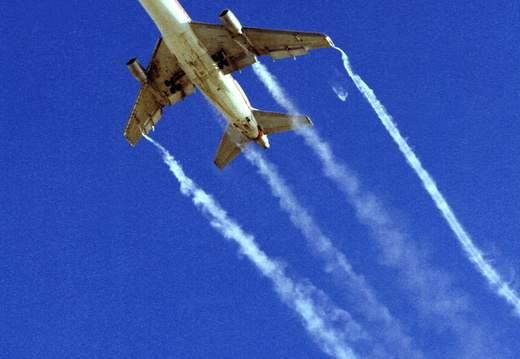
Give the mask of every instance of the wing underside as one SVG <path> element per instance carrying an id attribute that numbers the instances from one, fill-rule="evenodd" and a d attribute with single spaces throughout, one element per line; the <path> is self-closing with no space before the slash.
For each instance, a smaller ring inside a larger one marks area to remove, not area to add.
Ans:
<path id="1" fill-rule="evenodd" d="M 191 22 L 190 25 L 210 54 L 216 58 L 220 58 L 224 60 L 222 63 L 224 72 L 229 73 L 236 71 L 253 64 L 256 56 L 270 55 L 273 60 L 289 57 L 292 57 L 307 54 L 308 50 L 333 46 L 332 42 L 327 35 L 320 33 L 264 29 L 247 27 L 243 27 L 242 31 L 244 35 L 249 41 L 253 48 L 247 50 L 238 44 L 224 25 L 195 22 Z"/>
<path id="2" fill-rule="evenodd" d="M 177 60 L 160 38 L 157 43 L 148 67 L 146 71 L 147 77 L 146 81 L 142 84 L 132 110 L 128 121 L 124 131 L 124 135 L 130 144 L 135 145 L 142 136 L 152 130 L 162 116 L 162 110 L 166 104 L 171 105 L 183 99 L 188 95 L 194 92 L 194 86 L 179 66 Z"/>

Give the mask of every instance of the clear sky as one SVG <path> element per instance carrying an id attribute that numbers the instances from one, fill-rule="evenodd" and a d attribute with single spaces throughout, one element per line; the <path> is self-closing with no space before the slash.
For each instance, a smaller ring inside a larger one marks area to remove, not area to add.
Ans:
<path id="1" fill-rule="evenodd" d="M 97 1 L 39 2 L 2 2 L 0 29 L 0 102 L 3 120 L 0 156 L 0 358 L 329 358 L 334 351 L 321 334 L 310 329 L 294 301 L 280 293 L 280 277 L 265 276 L 235 240 L 222 236 L 217 219 L 179 191 L 179 184 L 157 148 L 143 138 L 133 149 L 121 135 L 140 86 L 124 65 L 134 55 L 146 66 L 160 33 L 138 0 L 117 3 Z M 285 280 L 309 302 L 329 332 L 338 337 L 339 346 L 362 358 L 520 358 L 520 319 L 513 306 L 496 293 L 467 257 L 455 235 L 371 107 L 346 73 L 339 51 L 321 48 L 295 60 L 259 58 L 298 110 L 312 119 L 317 135 L 330 146 L 334 160 L 346 169 L 346 177 L 333 179 L 302 134 L 284 133 L 270 136 L 271 150 L 258 149 L 240 156 L 221 172 L 212 162 L 222 134 L 221 118 L 199 91 L 164 112 L 164 117 L 150 135 L 180 162 L 186 176 L 213 199 L 242 230 L 241 238 L 252 238 L 269 259 L 277 262 Z M 302 1 L 180 1 L 194 21 L 219 23 L 218 13 L 229 7 L 244 26 L 325 32 L 348 55 L 354 70 L 375 93 L 426 168 L 472 240 L 511 288 L 518 292 L 520 212 L 520 4 L 516 1 Z M 235 75 L 255 109 L 285 112 L 250 67 Z M 264 160 L 285 186 L 283 201 L 274 195 L 270 184 L 254 164 Z M 332 89 L 341 89 L 349 95 L 342 102 Z M 344 188 L 356 189 L 347 196 Z M 335 259 L 344 258 L 343 268 Z"/>

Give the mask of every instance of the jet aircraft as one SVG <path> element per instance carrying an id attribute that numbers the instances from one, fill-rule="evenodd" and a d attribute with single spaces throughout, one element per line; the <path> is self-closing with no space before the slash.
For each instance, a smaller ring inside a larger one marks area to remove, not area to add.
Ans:
<path id="1" fill-rule="evenodd" d="M 211 24 L 192 21 L 177 0 L 140 0 L 142 5 L 157 25 L 162 35 L 157 42 L 151 59 L 146 70 L 135 57 L 127 61 L 127 66 L 136 79 L 142 83 L 124 132 L 126 139 L 134 146 L 142 136 L 152 130 L 162 116 L 162 111 L 166 104 L 170 106 L 194 92 L 196 86 L 229 121 L 214 159 L 215 164 L 222 169 L 253 141 L 263 148 L 270 148 L 267 135 L 313 125 L 307 116 L 285 114 L 254 109 L 241 88 L 230 74 L 255 63 L 257 56 L 269 55 L 273 60 L 307 54 L 307 50 L 334 46 L 329 37 L 320 33 L 264 29 L 243 27 L 232 12 L 228 9 L 222 11 L 219 16 L 222 24 Z"/>

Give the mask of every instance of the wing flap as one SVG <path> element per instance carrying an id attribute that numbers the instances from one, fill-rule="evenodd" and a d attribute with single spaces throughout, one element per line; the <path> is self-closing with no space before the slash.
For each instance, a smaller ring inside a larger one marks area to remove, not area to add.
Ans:
<path id="1" fill-rule="evenodd" d="M 255 63 L 256 61 L 256 57 L 250 53 L 245 53 L 238 56 L 231 56 L 227 57 L 228 64 L 223 67 L 224 74 L 229 74 L 233 72 L 238 71 Z"/>
<path id="2" fill-rule="evenodd" d="M 286 47 L 288 48 L 284 48 L 276 49 L 274 48 L 269 50 L 269 54 L 273 60 L 276 60 L 289 57 L 296 57 L 296 56 L 308 54 L 308 52 L 305 48 L 297 47 Z"/>

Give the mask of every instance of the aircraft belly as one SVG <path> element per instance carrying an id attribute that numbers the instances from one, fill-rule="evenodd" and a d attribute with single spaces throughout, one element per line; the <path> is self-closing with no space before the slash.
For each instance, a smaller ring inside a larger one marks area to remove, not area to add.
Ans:
<path id="1" fill-rule="evenodd" d="M 243 93 L 230 75 L 224 75 L 200 41 L 189 25 L 189 18 L 177 1 L 147 0 L 139 0 L 143 5 L 158 27 L 168 48 L 176 57 L 180 66 L 196 87 L 221 111 L 228 121 L 233 122 L 247 137 L 256 138 L 259 134 L 258 128 L 247 99 Z"/>
<path id="2" fill-rule="evenodd" d="M 206 81 L 204 85 L 209 85 L 203 90 L 201 90 L 226 118 L 229 121 L 234 124 L 247 136 L 251 138 L 258 136 L 258 127 L 252 113 L 251 109 L 241 95 L 236 89 L 232 79 L 230 77 L 231 83 L 225 83 L 228 81 L 222 81 L 216 85 L 211 83 L 210 81 Z"/>
<path id="3" fill-rule="evenodd" d="M 217 73 L 198 79 L 197 83 L 194 81 L 201 91 L 224 116 L 228 121 L 232 123 L 242 132 L 248 137 L 255 138 L 258 136 L 258 126 L 255 120 L 250 107 L 236 87 L 233 80 L 230 75 L 224 75 Z M 214 78 L 217 76 L 228 77 L 226 78 Z"/>
<path id="4" fill-rule="evenodd" d="M 247 136 L 253 138 L 258 136 L 258 127 L 253 117 L 248 101 L 238 87 L 231 75 L 225 75 L 212 60 L 205 47 L 199 45 L 197 37 L 190 30 L 181 35 L 173 38 L 165 37 L 166 43 L 170 49 L 175 49 L 173 52 L 177 58 L 181 67 L 190 79 L 199 89 L 218 109 L 225 116 L 227 120 L 233 123 Z"/>
<path id="5" fill-rule="evenodd" d="M 147 11 L 158 27 L 163 35 L 165 31 L 173 29 L 178 31 L 184 29 L 191 19 L 190 18 L 177 0 L 168 1 L 160 0 L 139 0 L 142 5 Z"/>

